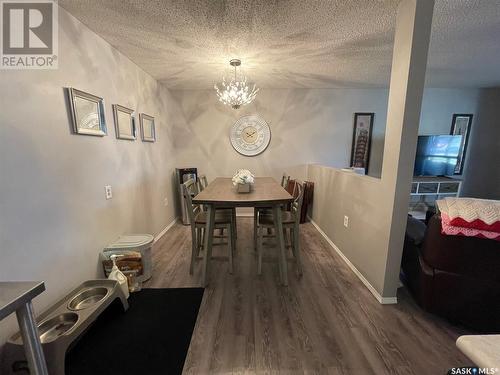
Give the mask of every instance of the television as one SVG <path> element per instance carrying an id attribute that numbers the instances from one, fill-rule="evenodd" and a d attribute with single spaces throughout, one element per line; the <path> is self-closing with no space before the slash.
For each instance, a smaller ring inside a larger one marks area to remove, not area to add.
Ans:
<path id="1" fill-rule="evenodd" d="M 453 175 L 457 164 L 462 141 L 462 135 L 434 135 L 430 136 L 419 136 L 418 139 L 414 170 L 414 176 L 440 176 Z"/>

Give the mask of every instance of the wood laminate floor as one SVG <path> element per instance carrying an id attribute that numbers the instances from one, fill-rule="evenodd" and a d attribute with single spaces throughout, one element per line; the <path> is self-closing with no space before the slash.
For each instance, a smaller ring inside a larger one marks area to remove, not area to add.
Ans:
<path id="1" fill-rule="evenodd" d="M 225 246 L 215 247 L 210 272 L 210 285 L 206 289 L 184 367 L 184 374 L 413 374 L 446 374 L 449 368 L 470 365 L 470 361 L 459 352 L 455 345 L 456 338 L 465 332 L 423 311 L 417 306 L 404 288 L 399 288 L 397 305 L 381 305 L 376 300 L 313 226 L 309 223 L 301 225 L 300 237 L 304 274 L 300 280 L 295 275 L 293 262 L 289 263 L 290 286 L 286 287 L 279 286 L 275 247 L 266 247 L 262 277 L 257 277 L 252 235 L 252 219 L 238 217 L 238 235 L 234 275 L 228 274 Z M 152 279 L 144 286 L 169 288 L 199 286 L 201 282 L 201 260 L 196 264 L 194 276 L 188 275 L 191 243 L 190 228 L 176 223 L 153 248 L 154 271 Z"/>

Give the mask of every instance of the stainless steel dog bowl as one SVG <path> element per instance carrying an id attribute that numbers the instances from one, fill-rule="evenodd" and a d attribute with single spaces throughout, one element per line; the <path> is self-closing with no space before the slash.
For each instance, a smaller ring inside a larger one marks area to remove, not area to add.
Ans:
<path id="1" fill-rule="evenodd" d="M 68 305 L 68 309 L 75 311 L 81 310 L 89 307 L 94 305 L 100 301 L 105 298 L 108 292 L 108 289 L 104 287 L 91 287 L 93 288 L 86 289 L 81 292 L 71 299 Z"/>
<path id="2" fill-rule="evenodd" d="M 75 313 L 63 313 L 49 320 L 42 323 L 38 328 L 40 335 L 40 339 L 41 343 L 48 343 L 53 341 L 71 329 L 75 325 L 78 320 L 78 315 Z"/>

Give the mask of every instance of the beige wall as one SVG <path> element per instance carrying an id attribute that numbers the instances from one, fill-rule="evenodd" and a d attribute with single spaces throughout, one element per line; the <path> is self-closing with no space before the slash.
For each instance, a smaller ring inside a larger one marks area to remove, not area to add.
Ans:
<path id="1" fill-rule="evenodd" d="M 394 302 L 396 294 L 408 205 L 412 172 L 418 133 L 428 48 L 432 18 L 433 2 L 420 2 L 413 0 L 405 0 L 400 3 L 398 10 L 387 115 L 387 120 L 381 180 L 322 167 L 309 166 L 309 179 L 315 183 L 315 197 L 313 205 L 313 219 L 317 224 L 340 249 L 371 287 L 372 291 L 381 301 Z M 349 216 L 349 227 L 345 228 L 342 223 L 345 214 Z"/>
<path id="2" fill-rule="evenodd" d="M 311 164 L 308 168 L 308 180 L 315 182 L 314 198 L 312 210 L 312 219 L 335 244 L 341 251 L 381 296 L 384 284 L 385 264 L 387 260 L 387 245 L 389 237 L 388 229 L 391 223 L 391 207 L 387 204 L 386 187 L 380 179 L 366 176 L 361 176 L 339 170 L 334 168 Z M 349 217 L 348 228 L 344 227 L 343 223 L 344 215 Z"/>
<path id="3" fill-rule="evenodd" d="M 350 174 L 331 167 L 311 164 L 308 168 L 308 180 L 315 181 L 315 192 L 312 212 L 312 218 L 378 293 L 382 295 L 386 270 L 387 249 L 391 219 L 391 209 L 385 198 L 390 198 L 386 186 L 380 179 Z M 453 113 L 474 113 L 474 118 L 465 167 L 463 195 L 492 199 L 500 199 L 500 126 L 498 126 L 500 94 L 500 89 L 465 90 L 449 89 L 426 89 L 424 95 L 419 130 L 419 134 L 445 134 L 449 132 Z M 344 215 L 349 216 L 349 227 L 345 228 L 343 224 Z"/>
<path id="4" fill-rule="evenodd" d="M 60 54 L 59 69 L 54 71 L 0 71 L 0 214 L 0 280 L 44 280 L 47 290 L 35 300 L 35 309 L 40 312 L 84 280 L 102 276 L 98 261 L 98 252 L 122 233 L 158 233 L 174 219 L 171 173 L 174 167 L 174 156 L 168 110 L 171 103 L 169 92 L 143 71 L 62 9 L 59 9 L 59 42 Z M 108 135 L 102 138 L 72 134 L 63 89 L 68 85 L 104 97 Z M 112 103 L 118 103 L 155 116 L 158 138 L 156 143 L 131 142 L 116 139 L 111 108 Z M 0 323 L 0 344 L 18 327 L 13 316 Z M 112 200 L 105 200 L 103 187 L 112 184 L 114 196 Z M 164 198 L 168 198 L 170 206 L 163 206 Z"/>
<path id="5" fill-rule="evenodd" d="M 478 108 L 474 115 L 466 158 L 462 194 L 465 196 L 500 200 L 500 88 L 481 89 L 478 102 Z"/>
<path id="6" fill-rule="evenodd" d="M 258 94 L 255 102 L 238 110 L 222 105 L 218 100 L 213 90 L 201 91 L 197 90 L 171 91 L 178 108 L 174 114 L 173 131 L 178 163 L 183 166 L 196 166 L 211 179 L 217 176 L 231 176 L 237 168 L 247 168 L 259 175 L 280 176 L 284 171 L 304 179 L 305 173 L 303 166 L 309 163 L 318 163 L 338 167 L 348 166 L 350 155 L 354 112 L 375 112 L 373 157 L 371 162 L 374 170 L 380 170 L 387 103 L 387 89 L 341 89 L 335 90 L 313 89 L 262 89 Z M 246 157 L 239 154 L 232 148 L 229 139 L 229 132 L 232 125 L 240 116 L 258 113 L 269 123 L 272 134 L 271 143 L 265 152 L 255 157 Z"/>
<path id="7" fill-rule="evenodd" d="M 388 89 L 261 89 L 254 103 L 237 110 L 221 105 L 213 90 L 194 90 L 172 91 L 173 101 L 171 108 L 173 132 L 178 164 L 182 166 L 196 166 L 210 178 L 221 175 L 230 176 L 236 169 L 245 167 L 261 175 L 279 176 L 284 171 L 304 177 L 304 166 L 310 162 L 340 168 L 349 165 L 354 112 L 375 112 L 369 175 L 376 177 L 381 176 L 387 108 Z M 479 89 L 425 89 L 423 100 L 419 134 L 449 134 L 453 113 L 476 113 L 480 93 Z M 229 140 L 229 131 L 233 123 L 244 114 L 260 114 L 270 125 L 272 133 L 271 146 L 262 154 L 255 157 L 244 157 L 233 150 Z"/>

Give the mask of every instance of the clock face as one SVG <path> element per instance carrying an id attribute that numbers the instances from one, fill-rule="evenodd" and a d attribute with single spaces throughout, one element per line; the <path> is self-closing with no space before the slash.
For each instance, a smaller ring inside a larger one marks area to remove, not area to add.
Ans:
<path id="1" fill-rule="evenodd" d="M 260 154 L 266 149 L 270 142 L 271 134 L 269 125 L 261 118 L 256 115 L 247 115 L 249 116 L 244 116 L 234 123 L 231 129 L 230 136 L 231 143 L 234 149 L 241 154 L 247 156 L 254 156 Z"/>

